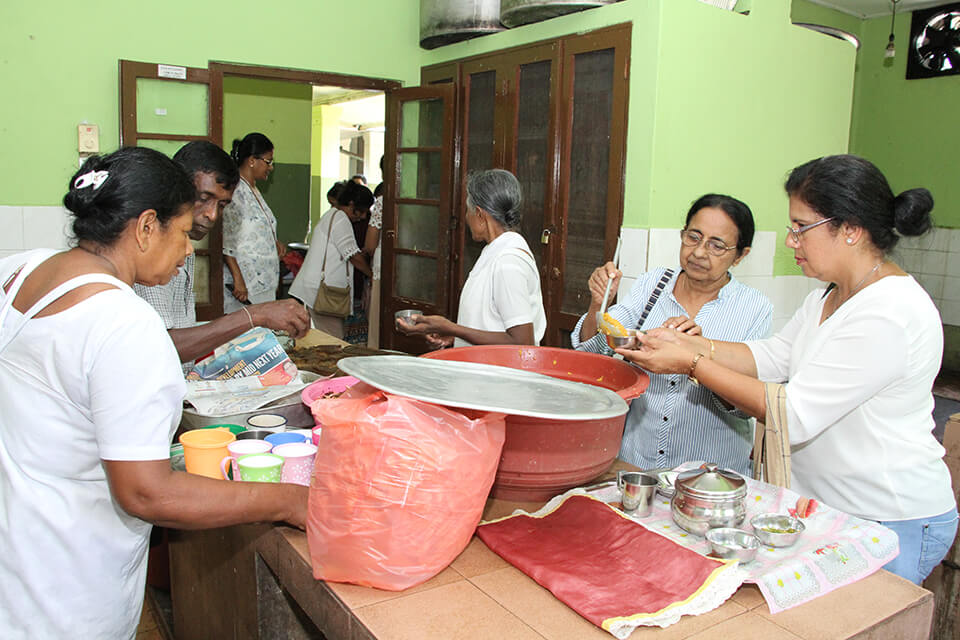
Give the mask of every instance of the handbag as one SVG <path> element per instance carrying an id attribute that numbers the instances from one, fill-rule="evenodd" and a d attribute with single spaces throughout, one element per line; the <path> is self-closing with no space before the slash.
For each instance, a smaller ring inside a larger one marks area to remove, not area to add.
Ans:
<path id="1" fill-rule="evenodd" d="M 335 317 L 345 318 L 349 315 L 351 291 L 350 287 L 335 287 L 325 284 L 325 268 L 328 248 L 330 243 L 333 219 L 338 211 L 334 211 L 330 215 L 321 272 L 321 278 L 316 297 L 313 304 L 313 309 L 317 314 Z"/>

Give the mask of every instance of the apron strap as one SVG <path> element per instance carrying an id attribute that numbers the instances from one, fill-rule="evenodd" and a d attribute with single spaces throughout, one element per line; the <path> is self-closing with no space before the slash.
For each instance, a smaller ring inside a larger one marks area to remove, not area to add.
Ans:
<path id="1" fill-rule="evenodd" d="M 45 259 L 25 265 L 6 298 L 0 311 L 0 353 L 4 350 L 17 336 L 29 320 L 56 300 L 71 291 L 87 284 L 96 283 L 103 283 L 121 287 L 125 284 L 116 278 L 105 273 L 90 273 L 75 277 L 57 286 L 42 297 L 24 313 L 19 324 L 8 329 L 5 325 L 6 318 L 13 305 L 13 301 L 27 275 L 41 262 L 45 261 Z"/>

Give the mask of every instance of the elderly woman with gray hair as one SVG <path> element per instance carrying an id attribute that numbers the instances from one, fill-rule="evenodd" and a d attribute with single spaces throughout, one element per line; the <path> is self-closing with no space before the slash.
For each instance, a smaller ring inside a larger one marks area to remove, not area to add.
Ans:
<path id="1" fill-rule="evenodd" d="M 542 301 L 539 274 L 534 258 L 523 236 L 516 232 L 521 220 L 520 208 L 522 197 L 519 183 L 512 173 L 504 170 L 494 169 L 472 175 L 468 178 L 465 221 L 474 240 L 486 243 L 461 292 L 457 323 L 441 316 L 413 316 L 411 323 L 397 319 L 398 330 L 411 335 L 424 335 L 432 348 L 486 344 L 519 344 L 538 345 L 545 332 L 546 319 Z"/>

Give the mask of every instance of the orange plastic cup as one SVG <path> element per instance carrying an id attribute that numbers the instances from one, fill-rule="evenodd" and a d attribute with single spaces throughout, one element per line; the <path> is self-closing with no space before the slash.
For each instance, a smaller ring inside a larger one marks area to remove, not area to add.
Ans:
<path id="1" fill-rule="evenodd" d="M 217 429 L 196 429 L 182 434 L 179 439 L 184 448 L 184 457 L 187 472 L 217 479 L 223 479 L 220 467 L 220 461 L 229 454 L 227 447 L 229 443 L 235 441 L 236 437 L 231 431 Z"/>

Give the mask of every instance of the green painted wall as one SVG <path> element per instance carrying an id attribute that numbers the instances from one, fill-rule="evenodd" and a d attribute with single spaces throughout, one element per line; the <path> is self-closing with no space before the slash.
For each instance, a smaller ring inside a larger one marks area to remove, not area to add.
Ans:
<path id="1" fill-rule="evenodd" d="M 425 65 L 624 22 L 633 23 L 624 221 L 627 227 L 679 227 L 691 200 L 708 191 L 728 192 L 741 197 L 752 206 L 760 230 L 782 230 L 785 226 L 787 201 L 781 185 L 789 169 L 816 156 L 847 151 L 852 103 L 855 53 L 849 44 L 790 24 L 790 0 L 766 0 L 752 3 L 750 16 L 724 11 L 694 0 L 631 0 L 442 48 L 426 55 Z M 774 272 L 779 275 L 799 273 L 788 251 L 779 248 Z"/>
<path id="2" fill-rule="evenodd" d="M 104 0 L 93 5 L 42 0 L 33 3 L 3 2 L 0 6 L 0 83 L 5 100 L 0 101 L 0 136 L 6 148 L 17 151 L 0 155 L 0 205 L 57 205 L 76 166 L 76 126 L 84 121 L 100 125 L 102 150 L 113 150 L 118 144 L 118 58 L 204 67 L 212 60 L 327 71 L 398 80 L 407 84 L 417 83 L 420 65 L 418 3 L 414 0 L 366 0 L 363 4 L 363 31 L 376 34 L 377 46 L 359 46 L 355 30 L 330 28 L 357 20 L 357 3 L 353 0 L 289 0 L 281 6 L 240 0 L 231 3 L 170 0 L 160 5 L 114 0 Z"/>
<path id="3" fill-rule="evenodd" d="M 854 80 L 855 50 L 848 43 L 790 24 L 788 0 L 755 2 L 749 16 L 720 11 L 698 2 L 665 2 L 662 22 L 650 226 L 677 228 L 692 199 L 706 192 L 723 192 L 741 198 L 753 208 L 758 230 L 777 231 L 779 239 L 774 269 L 776 275 L 799 273 L 790 252 L 782 243 L 787 222 L 787 199 L 781 186 L 789 169 L 814 157 L 847 151 Z"/>
<path id="4" fill-rule="evenodd" d="M 884 61 L 883 52 L 887 42 L 890 26 L 889 18 L 878 18 L 864 21 L 861 33 L 862 44 L 857 81 L 851 147 L 854 152 L 870 159 L 885 173 L 895 192 L 919 186 L 927 187 L 935 198 L 934 221 L 938 227 L 960 228 L 960 182 L 956 155 L 960 145 L 960 129 L 956 125 L 956 117 L 960 110 L 960 76 L 913 80 L 905 80 L 907 42 L 909 37 L 910 18 L 909 14 L 897 17 L 895 35 L 897 54 L 892 61 Z"/>
<path id="5" fill-rule="evenodd" d="M 278 220 L 278 239 L 282 242 L 301 241 L 308 222 L 310 197 L 310 167 L 312 91 L 310 85 L 234 77 L 225 77 L 224 82 L 224 146 L 229 149 L 233 140 L 255 131 L 265 134 L 274 144 L 274 170 L 267 181 L 258 186 Z"/>

